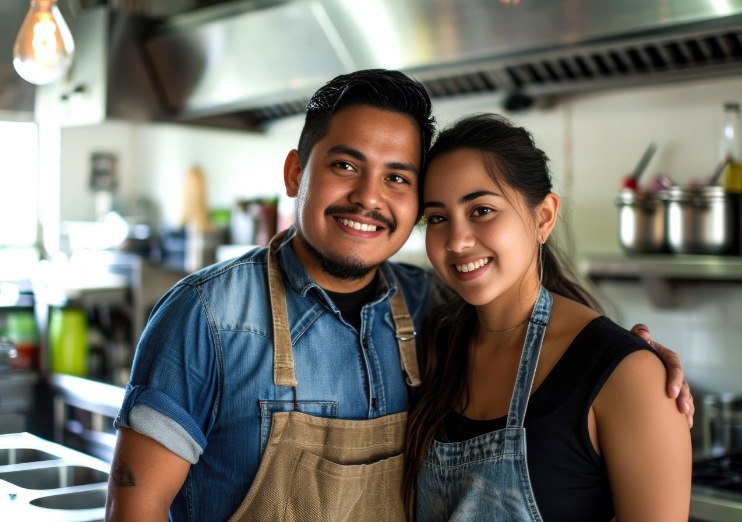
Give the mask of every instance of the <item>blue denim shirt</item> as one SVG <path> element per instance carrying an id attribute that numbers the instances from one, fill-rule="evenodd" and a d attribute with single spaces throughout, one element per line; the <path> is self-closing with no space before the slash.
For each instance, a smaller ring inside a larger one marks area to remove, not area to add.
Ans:
<path id="1" fill-rule="evenodd" d="M 267 248 L 259 248 L 233 260 L 212 265 L 189 276 L 172 288 L 154 308 L 136 351 L 130 380 L 116 426 L 131 428 L 153 438 L 193 464 L 184 485 L 171 507 L 171 520 L 226 520 L 237 508 L 254 480 L 269 433 L 272 412 L 293 409 L 292 388 L 273 385 L 273 340 L 267 276 Z M 398 291 L 398 281 L 417 332 L 427 309 L 439 299 L 441 285 L 433 273 L 411 265 L 386 263 L 381 266 L 382 281 L 376 298 L 363 307 L 361 332 L 346 323 L 335 305 L 305 270 L 289 244 L 293 229 L 276 253 L 284 275 L 291 338 L 296 368 L 298 409 L 312 415 L 350 419 L 370 419 L 407 410 L 408 400 L 388 299 Z"/>

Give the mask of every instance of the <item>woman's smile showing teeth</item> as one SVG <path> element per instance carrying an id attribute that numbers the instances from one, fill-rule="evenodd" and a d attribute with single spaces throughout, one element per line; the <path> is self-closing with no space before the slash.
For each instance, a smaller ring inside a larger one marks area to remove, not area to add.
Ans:
<path id="1" fill-rule="evenodd" d="M 377 225 L 364 224 L 360 223 L 344 218 L 337 218 L 340 223 L 348 227 L 352 228 L 356 230 L 373 232 L 377 230 Z"/>
<path id="2" fill-rule="evenodd" d="M 471 262 L 464 264 L 456 264 L 454 265 L 457 271 L 466 273 L 467 272 L 471 272 L 480 268 L 484 266 L 489 263 L 490 258 L 484 258 L 479 260 Z"/>

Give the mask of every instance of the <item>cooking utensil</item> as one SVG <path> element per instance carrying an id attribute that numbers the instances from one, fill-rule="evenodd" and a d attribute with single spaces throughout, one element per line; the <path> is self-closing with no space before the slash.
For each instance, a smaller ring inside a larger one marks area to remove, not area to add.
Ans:
<path id="1" fill-rule="evenodd" d="M 672 252 L 682 254 L 726 254 L 732 246 L 734 238 L 732 205 L 730 203 L 729 196 L 721 186 L 681 187 L 677 186 L 671 188 L 664 194 L 666 213 L 668 247 Z"/>
<path id="2" fill-rule="evenodd" d="M 654 192 L 641 192 L 625 187 L 620 193 L 616 202 L 619 208 L 619 242 L 624 251 L 630 254 L 663 252 L 666 248 L 665 239 L 665 215 L 663 203 L 658 193 Z"/>
<path id="3" fill-rule="evenodd" d="M 742 451 L 742 395 L 731 393 L 705 395 L 703 399 L 702 422 L 702 441 L 704 451 L 708 454 L 729 453 Z"/>
<path id="4" fill-rule="evenodd" d="M 730 162 L 730 158 L 726 157 L 718 163 L 713 172 L 709 180 L 708 185 L 715 186 L 720 184 L 721 177 L 725 169 Z"/>
<path id="5" fill-rule="evenodd" d="M 638 185 L 638 181 L 645 170 L 657 150 L 657 145 L 653 142 L 651 142 L 643 154 L 639 162 L 632 172 L 630 176 L 623 179 L 622 188 L 627 189 L 636 189 Z"/>

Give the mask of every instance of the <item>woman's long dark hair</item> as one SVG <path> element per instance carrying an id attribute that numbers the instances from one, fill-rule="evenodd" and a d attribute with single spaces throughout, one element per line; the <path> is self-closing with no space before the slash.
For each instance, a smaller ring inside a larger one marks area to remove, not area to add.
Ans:
<path id="1" fill-rule="evenodd" d="M 413 398 L 407 430 L 405 467 L 403 489 L 408 519 L 413 521 L 417 476 L 434 437 L 444 436 L 443 421 L 457 405 L 467 405 L 468 398 L 469 340 L 477 324 L 476 309 L 459 298 L 431 312 L 425 320 L 421 338 L 422 346 L 420 362 L 424 381 Z M 428 164 L 441 155 L 462 149 L 481 151 L 484 165 L 495 184 L 509 186 L 522 196 L 527 207 L 533 211 L 553 189 L 546 154 L 537 148 L 531 135 L 526 129 L 516 126 L 503 117 L 492 114 L 477 114 L 462 119 L 439 134 L 428 155 Z M 551 239 L 543 247 L 543 286 L 552 292 L 572 299 L 600 311 L 600 305 L 580 284 Z M 422 209 L 422 195 L 426 171 L 422 172 L 419 184 L 420 203 Z"/>

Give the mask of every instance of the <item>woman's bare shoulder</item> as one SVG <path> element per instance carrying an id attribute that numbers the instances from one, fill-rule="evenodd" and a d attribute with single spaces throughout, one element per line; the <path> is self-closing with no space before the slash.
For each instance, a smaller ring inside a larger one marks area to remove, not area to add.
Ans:
<path id="1" fill-rule="evenodd" d="M 578 302 L 560 295 L 553 294 L 553 301 L 551 317 L 547 331 L 559 339 L 574 339 L 591 321 L 600 316 L 598 312 Z"/>

